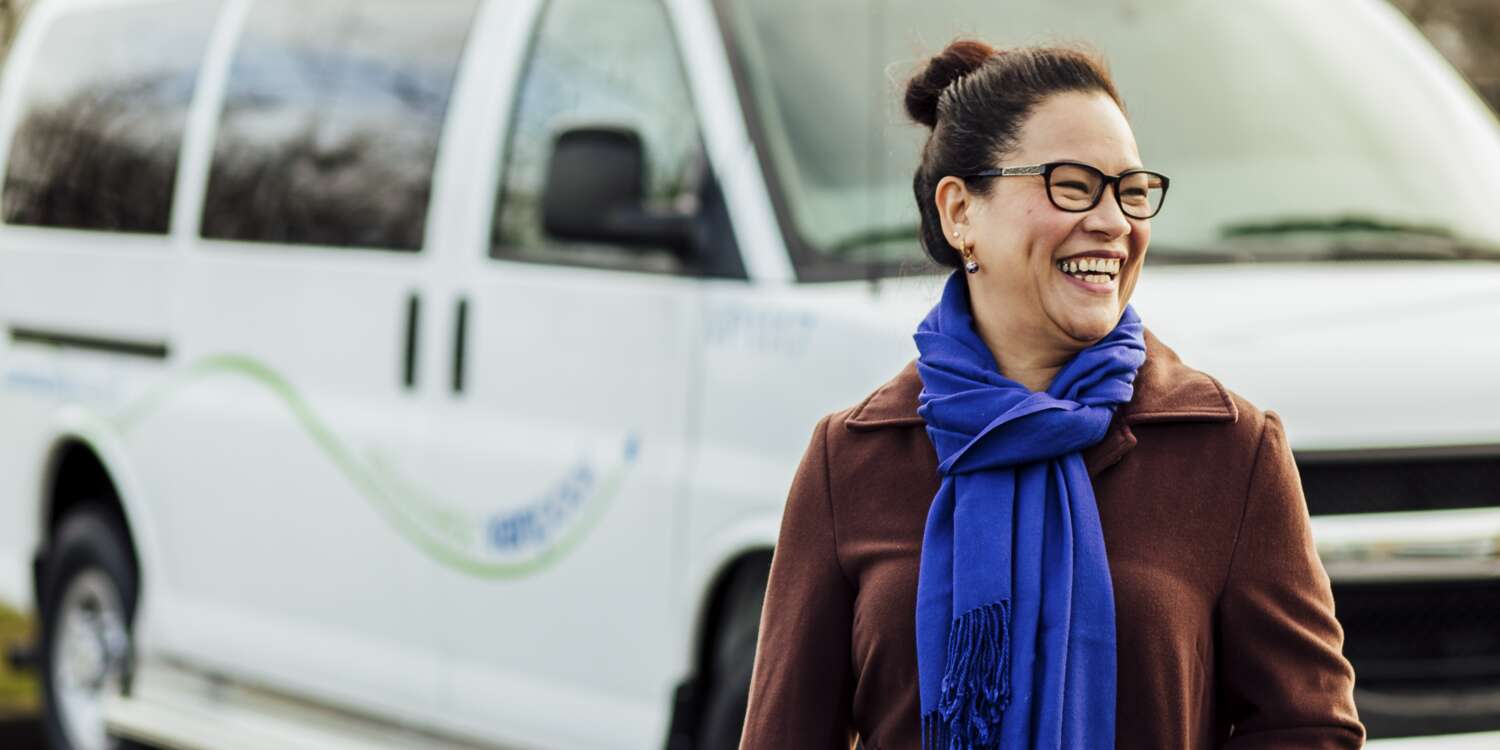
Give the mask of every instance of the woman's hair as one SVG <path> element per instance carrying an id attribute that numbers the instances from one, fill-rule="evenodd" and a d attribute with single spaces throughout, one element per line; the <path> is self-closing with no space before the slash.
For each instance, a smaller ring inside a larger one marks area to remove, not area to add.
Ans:
<path id="1" fill-rule="evenodd" d="M 929 257 L 941 265 L 957 268 L 963 263 L 960 255 L 945 239 L 934 193 L 937 184 L 945 175 L 960 175 L 986 169 L 1016 147 L 1021 127 L 1032 110 L 1049 95 L 1066 92 L 1099 92 L 1108 96 L 1126 111 L 1105 63 L 1096 53 L 1061 47 L 1031 47 L 999 51 L 981 41 L 958 39 L 950 43 L 907 82 L 904 104 L 909 117 L 930 129 L 912 185 L 921 216 L 921 241 Z M 986 197 L 993 186 L 988 178 L 966 179 L 968 190 Z"/>

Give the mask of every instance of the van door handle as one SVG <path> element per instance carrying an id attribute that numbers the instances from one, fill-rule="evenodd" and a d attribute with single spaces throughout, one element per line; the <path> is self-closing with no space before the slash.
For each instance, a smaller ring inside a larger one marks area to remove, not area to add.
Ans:
<path id="1" fill-rule="evenodd" d="M 452 389 L 454 393 L 461 393 L 464 387 L 466 330 L 468 301 L 466 297 L 459 297 L 456 314 L 452 372 Z"/>
<path id="2" fill-rule="evenodd" d="M 420 302 L 419 296 L 415 291 L 408 294 L 405 325 L 404 344 L 403 381 L 407 390 L 412 390 L 415 385 L 416 362 L 418 346 Z"/>

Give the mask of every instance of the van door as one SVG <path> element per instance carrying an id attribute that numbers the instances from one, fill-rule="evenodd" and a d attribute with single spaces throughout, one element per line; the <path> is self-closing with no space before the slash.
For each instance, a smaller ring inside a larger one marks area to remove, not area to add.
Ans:
<path id="1" fill-rule="evenodd" d="M 162 640 L 197 663 L 342 703 L 380 710 L 387 717 L 408 718 L 431 706 L 437 660 L 427 618 L 424 538 L 412 518 L 421 515 L 421 500 L 410 491 L 429 422 L 424 400 L 443 386 L 421 360 L 440 326 L 432 293 L 434 253 L 443 231 L 427 222 L 434 165 L 455 76 L 478 0 L 322 0 L 261 0 L 235 6 L 243 16 L 214 110 L 218 133 L 190 183 L 201 192 L 200 222 L 183 267 L 178 319 L 183 367 L 140 425 L 172 460 L 143 469 L 152 473 L 170 604 L 161 611 Z"/>
<path id="2" fill-rule="evenodd" d="M 645 156 L 645 201 L 667 212 L 693 194 L 706 172 L 698 123 L 667 14 L 658 0 L 550 0 L 532 20 L 497 31 L 495 47 L 526 51 L 515 83 L 497 63 L 481 85 L 514 92 L 496 118 L 507 122 L 504 134 L 487 136 L 495 146 L 497 175 L 482 193 L 494 208 L 483 247 L 453 272 L 446 316 L 454 322 L 455 375 L 433 431 L 434 498 L 454 519 L 450 561 L 435 579 L 431 599 L 451 660 L 443 702 L 464 731 L 499 742 L 552 747 L 659 746 L 688 628 L 671 596 L 681 549 L 683 482 L 691 453 L 690 410 L 698 380 L 701 280 L 698 267 L 665 248 L 560 239 L 544 229 L 542 205 L 553 144 L 568 129 L 607 126 L 638 135 Z"/>

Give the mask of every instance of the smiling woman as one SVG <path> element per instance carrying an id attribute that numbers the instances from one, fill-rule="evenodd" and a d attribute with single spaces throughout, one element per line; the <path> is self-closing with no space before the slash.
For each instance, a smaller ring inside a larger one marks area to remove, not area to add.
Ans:
<path id="1" fill-rule="evenodd" d="M 905 98 L 911 117 L 933 129 L 912 183 L 922 220 L 922 245 L 936 263 L 955 268 L 960 252 L 966 265 L 978 334 L 996 354 L 1003 374 L 1035 391 L 1042 390 L 1081 344 L 1096 342 L 1116 326 L 1135 287 L 1151 236 L 1150 216 L 1158 209 L 1166 178 L 1144 169 L 1124 106 L 1102 61 L 1074 49 L 1015 50 L 1004 66 L 981 67 L 995 52 L 980 42 L 958 42 L 914 81 Z M 1079 184 L 1050 165 L 1066 162 L 1083 165 L 1065 170 L 1100 175 L 1092 184 Z M 1103 173 L 1120 173 L 1116 184 L 1105 181 Z M 1155 203 L 1145 195 L 1157 184 Z"/>
<path id="2" fill-rule="evenodd" d="M 930 130 L 911 181 L 924 251 L 949 274 L 939 299 L 912 334 L 919 356 L 859 403 L 821 418 L 793 480 L 771 562 L 741 748 L 847 748 L 855 735 L 871 749 L 1039 747 L 1360 747 L 1366 735 L 1353 701 L 1354 669 L 1344 657 L 1329 579 L 1314 549 L 1307 508 L 1280 418 L 1181 362 L 1130 305 L 1169 179 L 1145 166 L 1121 98 L 1101 56 L 1060 46 L 996 49 L 982 41 L 952 41 L 908 82 L 903 105 L 911 118 Z"/>

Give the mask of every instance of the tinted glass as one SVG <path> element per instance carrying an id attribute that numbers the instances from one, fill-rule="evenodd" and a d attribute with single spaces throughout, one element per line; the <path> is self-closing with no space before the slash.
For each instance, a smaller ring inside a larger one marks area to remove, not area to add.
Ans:
<path id="1" fill-rule="evenodd" d="M 1115 200 L 1115 196 L 1104 197 L 1105 183 L 1103 174 L 1095 168 L 1071 164 L 1059 164 L 1054 167 L 1048 181 L 1052 203 L 1062 209 L 1072 211 L 1087 211 L 1096 206 L 1099 200 Z M 1161 179 L 1148 172 L 1132 172 L 1121 176 L 1118 187 L 1118 204 L 1124 213 L 1135 218 L 1151 218 L 1160 206 L 1165 193 Z"/>
<path id="2" fill-rule="evenodd" d="M 667 272 L 683 271 L 677 258 L 665 250 L 634 249 L 552 238 L 543 233 L 540 206 L 551 140 L 560 131 L 573 125 L 606 124 L 627 126 L 640 134 L 645 154 L 645 197 L 648 207 L 671 210 L 692 193 L 703 172 L 703 154 L 696 117 L 668 18 L 657 0 L 613 0 L 605 4 L 583 0 L 553 0 L 545 10 L 524 75 L 510 131 L 493 234 L 493 257 Z"/>
<path id="3" fill-rule="evenodd" d="M 475 11 L 476 0 L 260 0 L 253 8 L 233 57 L 203 212 L 202 235 L 209 238 L 417 251 L 422 244 L 435 158 L 456 70 Z"/>
<path id="4" fill-rule="evenodd" d="M 196 0 L 132 4 L 126 7 L 96 8 L 60 16 L 45 32 L 27 73 L 19 122 L 10 148 L 2 198 L 4 219 L 7 223 L 78 229 L 165 233 L 169 228 L 176 172 L 190 101 L 219 3 Z"/>
<path id="5" fill-rule="evenodd" d="M 865 264 L 927 263 L 916 237 L 917 209 L 911 182 L 928 130 L 908 121 L 902 105 L 905 78 L 953 37 L 972 36 L 1002 47 L 1059 42 L 1089 44 L 1104 53 L 1124 98 L 1144 165 L 1172 177 L 1167 204 L 1152 221 L 1152 253 L 1213 256 L 1241 249 L 1250 241 L 1285 245 L 1266 256 L 1320 251 L 1314 238 L 1275 234 L 1276 227 L 1329 225 L 1430 227 L 1486 246 L 1500 241 L 1500 213 L 1492 205 L 1500 190 L 1500 131 L 1494 115 L 1396 11 L 1383 3 L 1283 0 L 1120 2 L 1113 0 L 895 3 L 882 0 L 717 0 L 731 35 L 763 162 L 769 167 L 801 277 L 865 274 Z M 1072 155 L 1046 153 L 1035 161 L 1066 159 Z"/>
<path id="6" fill-rule="evenodd" d="M 1053 171 L 1050 179 L 1051 199 L 1060 207 L 1071 210 L 1081 210 L 1093 205 L 1099 194 L 1103 181 L 1099 172 L 1072 165 L 1059 165 Z"/>
<path id="7" fill-rule="evenodd" d="M 1163 182 L 1160 178 L 1148 173 L 1132 173 L 1123 177 L 1118 186 L 1120 203 L 1133 215 L 1148 216 L 1158 210 L 1164 196 Z"/>

